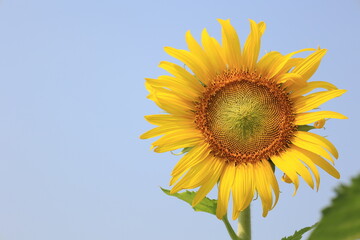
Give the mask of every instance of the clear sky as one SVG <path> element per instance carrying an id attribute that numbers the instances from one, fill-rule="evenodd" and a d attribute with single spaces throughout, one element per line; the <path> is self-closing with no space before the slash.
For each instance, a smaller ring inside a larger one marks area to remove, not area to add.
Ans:
<path id="1" fill-rule="evenodd" d="M 293 186 L 280 182 L 282 192 L 279 203 L 266 218 L 261 217 L 261 201 L 253 201 L 253 240 L 278 239 L 303 227 L 311 225 L 319 219 L 321 209 L 329 203 L 335 187 L 341 182 L 348 183 L 351 177 L 360 172 L 359 149 L 359 102 L 360 0 L 246 1 L 221 1 L 207 0 L 155 1 L 31 0 L 2 0 L 0 6 L 0 240 L 44 240 L 181 239 L 228 239 L 224 224 L 211 215 L 195 212 L 186 204 L 163 194 L 159 187 L 168 187 L 171 169 L 180 158 L 169 153 L 157 154 L 149 150 L 151 140 L 139 140 L 139 134 L 153 127 L 143 119 L 143 115 L 160 113 L 160 109 L 146 98 L 147 93 L 143 85 L 145 76 L 154 78 L 166 73 L 156 65 L 162 60 L 175 61 L 162 50 L 164 46 L 186 48 L 184 36 L 189 29 L 197 38 L 205 26 L 213 37 L 220 37 L 220 27 L 215 18 L 230 18 L 243 40 L 249 32 L 248 18 L 268 23 L 262 43 L 261 55 L 270 50 L 275 50 L 285 54 L 299 49 L 320 46 L 329 50 L 313 80 L 328 81 L 348 91 L 343 97 L 332 100 L 324 105 L 322 109 L 338 111 L 348 116 L 350 120 L 332 120 L 327 123 L 326 130 L 316 130 L 320 135 L 327 136 L 336 145 L 341 155 L 336 165 L 342 175 L 340 182 L 321 171 L 321 184 L 319 192 L 311 190 L 303 181 L 296 196 L 292 198 Z"/>

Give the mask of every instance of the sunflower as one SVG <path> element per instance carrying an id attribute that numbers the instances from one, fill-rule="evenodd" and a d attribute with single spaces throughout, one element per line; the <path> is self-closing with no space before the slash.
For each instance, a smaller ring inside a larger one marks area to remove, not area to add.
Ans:
<path id="1" fill-rule="evenodd" d="M 250 33 L 242 49 L 237 33 L 229 20 L 218 20 L 222 27 L 222 39 L 221 44 L 204 29 L 201 36 L 201 46 L 188 31 L 185 36 L 189 51 L 165 46 L 166 53 L 186 64 L 185 68 L 170 62 L 161 62 L 159 66 L 169 72 L 173 76 L 161 76 L 156 79 L 146 79 L 146 88 L 150 93 L 148 97 L 167 113 L 145 116 L 148 122 L 158 126 L 140 136 L 144 139 L 162 136 L 152 143 L 153 150 L 158 153 L 182 149 L 183 156 L 171 173 L 171 194 L 181 190 L 199 188 L 192 203 L 195 207 L 218 183 L 218 202 L 216 214 L 220 220 L 227 212 L 229 199 L 232 194 L 233 212 L 232 216 L 235 220 L 241 211 L 247 208 L 256 193 L 260 196 L 263 208 L 263 217 L 276 205 L 279 197 L 279 187 L 273 169 L 274 165 L 284 173 L 283 181 L 295 184 L 294 196 L 299 186 L 299 175 L 312 188 L 318 189 L 320 180 L 317 166 L 336 178 L 341 177 L 332 164 L 338 157 L 338 152 L 332 143 L 322 136 L 306 131 L 306 125 L 330 118 L 347 119 L 344 115 L 331 111 L 312 111 L 329 100 L 339 96 L 346 92 L 327 82 L 321 81 L 308 81 L 317 69 L 327 49 L 304 49 L 285 55 L 275 51 L 268 52 L 259 60 L 260 41 L 266 27 L 264 22 L 257 23 L 250 19 Z M 311 51 L 307 58 L 293 57 L 299 52 Z"/>

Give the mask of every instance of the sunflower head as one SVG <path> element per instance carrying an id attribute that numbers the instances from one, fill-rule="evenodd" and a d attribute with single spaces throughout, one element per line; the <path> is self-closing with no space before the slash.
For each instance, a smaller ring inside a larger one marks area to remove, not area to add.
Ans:
<path id="1" fill-rule="evenodd" d="M 189 50 L 182 50 L 166 47 L 165 51 L 185 64 L 190 70 L 169 62 L 161 62 L 160 67 L 168 71 L 172 76 L 161 76 L 156 79 L 146 79 L 146 87 L 150 93 L 148 97 L 167 113 L 146 116 L 146 119 L 157 127 L 143 134 L 142 139 L 162 136 L 151 145 L 155 152 L 163 152 L 186 148 L 184 155 L 174 168 L 170 185 L 174 185 L 170 192 L 174 193 L 184 189 L 199 188 L 192 205 L 199 203 L 218 182 L 218 194 L 217 217 L 221 218 L 226 214 L 230 195 L 233 199 L 233 219 L 237 218 L 240 211 L 244 210 L 251 202 L 255 193 L 259 194 L 263 207 L 263 217 L 275 206 L 279 196 L 279 187 L 272 168 L 273 164 L 284 173 L 283 181 L 294 184 L 296 193 L 300 175 L 310 187 L 319 186 L 320 179 L 317 166 L 339 179 L 339 173 L 329 162 L 333 162 L 333 158 L 338 158 L 338 152 L 331 142 L 322 136 L 305 131 L 304 125 L 314 123 L 315 128 L 322 128 L 327 118 L 345 119 L 345 115 L 330 111 L 312 111 L 327 101 L 343 94 L 346 90 L 340 90 L 330 83 L 321 81 L 308 81 L 317 69 L 322 58 L 326 54 L 326 49 L 304 49 L 284 55 L 276 51 L 268 52 L 258 61 L 261 37 L 265 30 L 265 22 L 256 23 L 250 19 L 250 34 L 242 48 L 236 32 L 229 20 L 219 20 L 222 27 L 222 39 L 221 44 L 204 30 L 201 37 L 202 46 L 193 38 L 190 32 L 185 33 Z M 304 50 L 311 52 L 306 58 L 293 57 Z"/>
<path id="2" fill-rule="evenodd" d="M 278 153 L 286 147 L 296 129 L 291 103 L 288 98 L 286 92 L 273 82 L 263 78 L 255 73 L 250 74 L 246 72 L 236 71 L 226 72 L 219 76 L 205 91 L 202 98 L 198 103 L 195 118 L 195 122 L 198 128 L 203 134 L 207 141 L 212 147 L 214 154 L 237 164 L 244 163 L 253 163 Z"/>

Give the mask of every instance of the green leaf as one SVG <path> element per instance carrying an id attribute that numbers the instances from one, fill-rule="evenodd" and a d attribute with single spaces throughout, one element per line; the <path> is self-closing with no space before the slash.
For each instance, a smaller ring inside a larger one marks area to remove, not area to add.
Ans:
<path id="1" fill-rule="evenodd" d="M 210 199 L 206 197 L 202 200 L 202 201 L 192 208 L 196 211 L 205 212 L 215 215 L 216 214 L 217 200 Z M 162 191 L 167 195 L 176 197 L 186 202 L 191 205 L 194 198 L 196 194 L 196 192 L 191 191 L 187 191 L 180 193 L 170 194 L 170 190 L 165 189 L 161 188 Z"/>
<path id="2" fill-rule="evenodd" d="M 190 151 L 193 147 L 187 147 L 183 148 L 182 152 L 185 153 Z"/>
<path id="3" fill-rule="evenodd" d="M 298 125 L 298 131 L 306 131 L 306 132 L 311 130 L 314 129 L 315 129 L 315 127 L 310 125 Z"/>
<path id="4" fill-rule="evenodd" d="M 358 177 L 353 178 L 351 184 L 347 186 L 343 185 L 339 186 L 336 190 L 337 195 L 332 201 L 331 205 L 322 211 L 322 218 L 319 223 L 310 236 L 309 240 L 351 240 L 360 239 L 360 175 L 356 176 Z"/>
<path id="5" fill-rule="evenodd" d="M 170 152 L 174 155 L 178 155 L 176 156 L 181 155 L 190 151 L 193 147 L 185 147 L 186 148 L 182 148 L 184 149 L 179 152 L 180 153 L 176 153 Z"/>
<path id="6" fill-rule="evenodd" d="M 315 227 L 317 225 L 315 224 L 309 227 L 306 227 L 298 231 L 294 231 L 296 232 L 291 236 L 282 238 L 281 240 L 301 240 L 301 239 L 303 235 L 304 234 Z"/>

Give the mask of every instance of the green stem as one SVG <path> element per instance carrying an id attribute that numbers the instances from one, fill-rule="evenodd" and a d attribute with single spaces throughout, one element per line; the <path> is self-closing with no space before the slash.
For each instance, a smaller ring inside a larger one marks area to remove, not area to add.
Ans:
<path id="1" fill-rule="evenodd" d="M 240 214 L 238 218 L 238 233 L 237 235 L 239 240 L 251 240 L 251 219 L 250 204 L 244 211 L 240 212 Z"/>
<path id="2" fill-rule="evenodd" d="M 225 215 L 222 220 L 223 221 L 230 236 L 232 240 L 241 240 L 236 234 L 228 220 L 227 215 Z"/>

